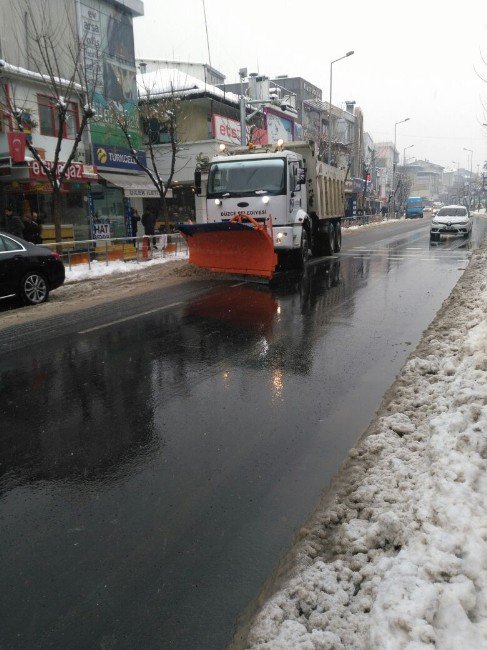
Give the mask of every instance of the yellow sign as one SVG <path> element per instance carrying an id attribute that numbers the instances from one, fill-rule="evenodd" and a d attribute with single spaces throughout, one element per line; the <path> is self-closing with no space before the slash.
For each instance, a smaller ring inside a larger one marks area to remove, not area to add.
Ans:
<path id="1" fill-rule="evenodd" d="M 105 149 L 101 147 L 100 146 L 97 150 L 97 157 L 100 163 L 104 164 L 108 161 L 108 157 L 107 153 Z"/>

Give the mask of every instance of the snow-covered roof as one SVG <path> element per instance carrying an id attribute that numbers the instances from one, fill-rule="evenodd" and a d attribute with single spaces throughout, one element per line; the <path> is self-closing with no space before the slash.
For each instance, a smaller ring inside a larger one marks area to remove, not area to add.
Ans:
<path id="1" fill-rule="evenodd" d="M 137 83 L 139 95 L 142 99 L 147 98 L 153 99 L 166 96 L 185 97 L 191 97 L 205 95 L 239 106 L 239 95 L 233 93 L 224 91 L 195 77 L 175 68 L 163 68 L 152 72 L 140 73 L 137 76 Z"/>
<path id="2" fill-rule="evenodd" d="M 34 71 L 18 66 L 16 66 L 0 58 L 0 75 L 5 73 L 9 76 L 22 77 L 34 81 L 46 84 L 50 84 L 51 82 L 49 75 Z M 68 86 L 72 85 L 76 90 L 82 90 L 81 84 L 73 83 L 66 79 L 60 78 L 55 78 L 56 83 L 63 86 Z"/>

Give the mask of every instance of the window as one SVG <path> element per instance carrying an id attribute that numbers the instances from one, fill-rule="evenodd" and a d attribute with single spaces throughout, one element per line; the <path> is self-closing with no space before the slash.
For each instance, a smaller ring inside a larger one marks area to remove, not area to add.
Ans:
<path id="1" fill-rule="evenodd" d="M 8 237 L 0 236 L 0 252 L 23 250 L 23 247 L 19 243 Z"/>
<path id="2" fill-rule="evenodd" d="M 58 113 L 56 103 L 57 99 L 41 95 L 38 95 L 38 103 L 40 131 L 42 135 L 57 137 L 59 125 L 58 120 Z M 68 102 L 65 122 L 63 126 L 63 138 L 74 139 L 79 126 L 79 114 L 77 104 L 73 102 Z"/>

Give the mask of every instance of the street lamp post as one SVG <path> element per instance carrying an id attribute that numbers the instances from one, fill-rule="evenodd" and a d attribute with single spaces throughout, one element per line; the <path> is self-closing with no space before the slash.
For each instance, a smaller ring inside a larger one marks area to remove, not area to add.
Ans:
<path id="1" fill-rule="evenodd" d="M 394 138 L 393 159 L 393 163 L 392 186 L 392 211 L 395 216 L 395 182 L 396 160 L 396 151 L 397 129 L 397 125 L 406 122 L 410 120 L 409 117 L 395 123 L 394 128 Z"/>
<path id="2" fill-rule="evenodd" d="M 414 147 L 414 144 L 411 144 L 403 149 L 403 167 L 407 166 L 406 165 L 406 157 L 405 153 L 407 149 Z"/>
<path id="3" fill-rule="evenodd" d="M 473 150 L 464 147 L 464 151 L 466 151 L 470 153 L 470 162 L 469 179 L 468 200 L 468 207 L 470 210 L 471 206 L 471 196 L 472 174 L 473 154 Z"/>
<path id="4" fill-rule="evenodd" d="M 354 54 L 354 51 L 349 51 L 343 56 L 331 61 L 330 66 L 330 77 L 329 100 L 329 108 L 328 131 L 328 164 L 331 164 L 331 155 L 332 151 L 331 142 L 331 130 L 332 108 L 332 84 L 333 64 Z"/>
<path id="5" fill-rule="evenodd" d="M 247 68 L 242 68 L 239 70 L 240 84 L 240 117 L 241 139 L 241 145 L 244 146 L 247 144 L 246 141 L 246 101 L 244 93 L 244 81 L 247 76 Z"/>

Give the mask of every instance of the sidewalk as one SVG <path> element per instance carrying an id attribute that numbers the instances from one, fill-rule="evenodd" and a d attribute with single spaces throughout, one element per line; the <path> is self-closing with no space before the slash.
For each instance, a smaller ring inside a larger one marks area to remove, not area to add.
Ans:
<path id="1" fill-rule="evenodd" d="M 309 523 L 301 530 L 296 544 L 280 567 L 272 585 L 260 596 L 261 610 L 236 636 L 232 648 L 359 650 L 364 649 L 397 650 L 401 649 L 480 650 L 487 645 L 487 246 L 473 254 L 470 265 L 426 332 L 386 396 L 377 417 L 349 455 Z"/>
<path id="2" fill-rule="evenodd" d="M 65 283 L 71 283 L 89 279 L 99 278 L 114 275 L 118 275 L 126 273 L 134 273 L 150 267 L 165 264 L 170 261 L 179 260 L 186 260 L 188 256 L 187 252 L 182 252 L 178 253 L 171 253 L 166 255 L 160 254 L 160 256 L 145 260 L 134 261 L 125 261 L 119 260 L 106 262 L 93 260 L 90 265 L 86 264 L 73 265 L 71 268 L 65 267 L 66 278 Z"/>

